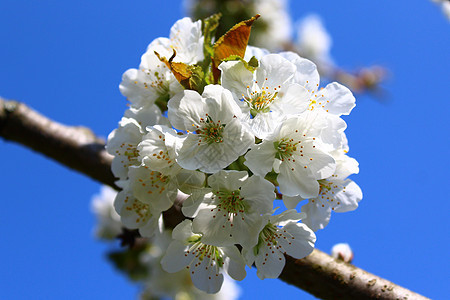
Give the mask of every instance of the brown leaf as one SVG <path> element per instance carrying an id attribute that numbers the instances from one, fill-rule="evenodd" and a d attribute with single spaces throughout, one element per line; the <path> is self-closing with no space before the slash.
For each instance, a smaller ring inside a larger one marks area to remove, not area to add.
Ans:
<path id="1" fill-rule="evenodd" d="M 156 56 L 160 59 L 160 61 L 164 62 L 169 69 L 171 70 L 175 77 L 183 87 L 187 89 L 191 89 L 190 85 L 189 80 L 192 75 L 192 71 L 190 70 L 189 65 L 184 63 L 178 62 L 173 62 L 173 60 L 176 55 L 176 51 L 174 50 L 173 49 L 174 52 L 172 56 L 171 56 L 168 61 L 165 57 L 161 57 L 156 51 L 154 52 Z"/>
<path id="2" fill-rule="evenodd" d="M 220 71 L 217 67 L 222 61 L 230 56 L 235 55 L 243 58 L 245 53 L 251 31 L 251 27 L 254 21 L 258 19 L 261 16 L 258 14 L 250 19 L 239 23 L 232 27 L 228 32 L 218 39 L 213 48 L 214 49 L 213 64 L 212 69 L 214 77 L 215 82 L 217 82 L 220 76 Z"/>

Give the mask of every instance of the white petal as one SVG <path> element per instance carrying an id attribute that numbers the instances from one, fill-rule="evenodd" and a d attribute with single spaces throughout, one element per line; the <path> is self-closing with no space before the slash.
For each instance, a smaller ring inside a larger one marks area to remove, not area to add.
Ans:
<path id="1" fill-rule="evenodd" d="M 245 156 L 246 161 L 244 163 L 253 173 L 262 177 L 263 177 L 272 170 L 272 167 L 275 160 L 276 150 L 273 144 L 273 142 L 269 141 L 265 141 L 260 144 L 254 146 Z"/>
<path id="2" fill-rule="evenodd" d="M 345 136 L 344 131 L 347 127 L 347 125 L 345 121 L 336 115 L 328 114 L 324 113 L 324 117 L 327 122 L 328 126 L 322 130 L 321 135 L 322 142 L 332 145 L 334 149 L 338 149 L 342 147 L 347 141 Z"/>
<path id="3" fill-rule="evenodd" d="M 191 221 L 187 219 L 185 220 L 184 220 L 175 227 L 172 232 L 172 239 L 180 241 L 184 243 L 188 239 L 194 235 L 194 234 L 192 230 L 192 221 Z"/>
<path id="4" fill-rule="evenodd" d="M 162 215 L 158 216 L 154 216 L 143 226 L 139 228 L 139 232 L 142 237 L 146 237 L 149 238 L 153 236 L 158 232 L 162 232 L 161 231 L 158 225 L 159 225 L 160 220 L 162 220 Z"/>
<path id="5" fill-rule="evenodd" d="M 253 214 L 239 214 L 233 218 L 233 226 L 231 230 L 231 234 L 236 243 L 241 245 L 244 247 L 252 247 L 257 244 L 260 231 L 264 228 L 265 221 L 260 214 L 255 213 Z"/>
<path id="6" fill-rule="evenodd" d="M 177 183 L 177 188 L 183 192 L 189 194 L 198 189 L 204 187 L 206 178 L 205 174 L 201 172 L 181 169 L 177 174 L 175 178 L 175 179 Z"/>
<path id="7" fill-rule="evenodd" d="M 157 105 L 153 104 L 149 104 L 138 108 L 131 107 L 125 111 L 124 115 L 125 117 L 135 119 L 142 129 L 148 127 L 146 126 L 151 126 L 159 124 L 159 125 L 170 126 L 169 120 L 163 116 L 160 110 Z"/>
<path id="8" fill-rule="evenodd" d="M 293 77 L 296 69 L 295 65 L 290 62 L 281 56 L 277 54 L 270 54 L 263 57 L 260 61 L 260 65 L 256 71 L 256 80 L 258 81 L 258 85 L 263 86 L 263 84 L 269 88 L 273 87 L 277 87 L 284 84 L 288 80 Z"/>
<path id="9" fill-rule="evenodd" d="M 248 45 L 245 53 L 244 60 L 248 61 L 254 56 L 259 60 L 266 55 L 270 54 L 270 52 L 266 49 L 261 48 Z"/>
<path id="10" fill-rule="evenodd" d="M 284 204 L 285 205 L 287 209 L 295 209 L 299 202 L 300 202 L 305 199 L 300 196 L 291 196 L 283 195 L 282 199 Z"/>
<path id="11" fill-rule="evenodd" d="M 299 213 L 294 209 L 289 209 L 278 215 L 273 215 L 269 217 L 270 222 L 279 226 L 284 226 L 289 223 L 293 222 L 295 223 L 305 218 L 305 214 L 303 213 Z"/>
<path id="12" fill-rule="evenodd" d="M 226 145 L 228 150 L 233 149 L 227 142 L 233 142 L 231 141 L 224 142 L 222 143 L 214 143 L 207 145 L 203 145 L 197 146 L 197 152 L 195 156 L 192 160 L 195 160 L 195 163 L 199 165 L 198 168 L 201 171 L 207 173 L 213 173 L 217 172 L 227 166 L 236 159 L 239 155 L 231 151 L 227 153 L 225 150 Z"/>
<path id="13" fill-rule="evenodd" d="M 229 276 L 234 279 L 240 281 L 244 279 L 246 275 L 245 267 L 245 263 L 243 258 L 241 254 L 235 246 L 229 246 L 221 248 L 224 253 L 225 257 L 224 262 L 224 268 Z"/>
<path id="14" fill-rule="evenodd" d="M 244 126 L 238 118 L 233 118 L 225 127 L 223 133 L 224 144 L 223 146 L 227 155 L 234 158 L 230 163 L 235 160 L 239 156 L 245 153 L 250 147 L 254 145 L 254 136 L 251 134 L 246 126 Z"/>
<path id="15" fill-rule="evenodd" d="M 355 210 L 358 206 L 358 202 L 362 200 L 362 192 L 360 188 L 354 181 L 348 179 L 342 183 L 342 186 L 346 188 L 341 191 L 335 195 L 336 199 L 340 204 L 336 207 L 334 211 L 339 212 L 345 212 Z"/>
<path id="16" fill-rule="evenodd" d="M 170 39 L 173 48 L 177 50 L 177 57 L 175 57 L 175 61 L 180 61 L 189 64 L 195 63 L 203 59 L 203 38 L 201 28 L 201 21 L 192 22 L 190 18 L 185 17 L 185 18 L 178 20 L 172 27 L 170 31 Z"/>
<path id="17" fill-rule="evenodd" d="M 275 109 L 275 107 L 280 107 L 280 110 L 286 115 L 295 115 L 299 114 L 303 112 L 308 108 L 310 101 L 310 93 L 302 86 L 298 84 L 291 84 L 286 90 L 285 94 L 276 102 L 276 105 L 272 105 L 272 109 Z"/>
<path id="18" fill-rule="evenodd" d="M 175 149 L 172 147 L 167 147 L 166 138 L 169 139 L 175 133 L 168 131 L 172 129 L 155 126 L 153 127 L 148 127 L 149 133 L 144 136 L 138 146 L 137 149 L 142 160 L 145 165 L 154 170 L 157 170 L 166 175 L 171 175 L 177 173 L 181 168 L 175 163 Z M 174 145 L 175 141 L 173 141 Z"/>
<path id="19" fill-rule="evenodd" d="M 201 167 L 203 163 L 202 164 L 201 158 L 198 158 L 197 156 L 199 152 L 203 152 L 209 146 L 205 145 L 199 146 L 199 135 L 195 134 L 188 134 L 181 147 L 178 152 L 178 156 L 176 159 L 177 163 L 183 168 L 189 170 L 195 170 Z"/>
<path id="20" fill-rule="evenodd" d="M 310 254 L 313 250 L 316 237 L 313 231 L 304 224 L 291 222 L 279 230 L 281 231 L 284 237 L 277 239 L 285 252 L 289 255 L 295 258 L 300 259 Z"/>
<path id="21" fill-rule="evenodd" d="M 230 227 L 227 220 L 227 215 L 222 211 L 218 212 L 217 209 L 206 208 L 199 211 L 193 222 L 193 226 L 192 227 L 194 232 L 203 234 L 202 239 L 202 243 L 220 246 L 230 245 L 234 244 L 234 239 L 230 235 Z"/>
<path id="22" fill-rule="evenodd" d="M 248 177 L 248 173 L 245 171 L 226 170 L 222 170 L 212 175 L 208 179 L 208 184 L 212 189 L 217 191 L 222 190 L 233 191 L 237 190 L 242 186 L 244 182 Z"/>
<path id="23" fill-rule="evenodd" d="M 198 189 L 192 190 L 191 195 L 183 202 L 182 213 L 187 217 L 195 218 L 200 210 L 212 202 L 211 198 L 212 198 L 213 194 L 211 193 L 211 189 L 205 188 L 201 188 L 203 189 Z"/>
<path id="24" fill-rule="evenodd" d="M 233 98 L 232 94 L 229 90 L 225 89 L 220 85 L 207 85 L 204 90 L 202 94 L 207 107 L 205 112 L 216 123 L 220 121 L 222 124 L 226 124 L 230 122 L 233 118 L 237 117 L 240 119 L 242 118 L 241 114 L 242 114 L 241 110 L 239 106 Z"/>
<path id="25" fill-rule="evenodd" d="M 285 258 L 283 254 L 279 251 L 272 245 L 268 247 L 264 244 L 259 250 L 259 252 L 255 260 L 255 264 L 257 268 L 257 275 L 260 279 L 271 278 L 278 278 L 282 271 L 284 267 L 285 263 Z"/>
<path id="26" fill-rule="evenodd" d="M 134 69 L 129 69 L 124 73 L 122 77 L 122 81 L 119 86 L 121 92 L 134 106 L 140 107 L 146 105 L 153 104 L 160 95 L 153 89 L 145 88 L 148 86 L 147 82 L 151 82 L 151 78 L 149 78 L 145 73 L 140 70 Z"/>
<path id="27" fill-rule="evenodd" d="M 195 131 L 197 126 L 201 118 L 205 118 L 206 106 L 204 100 L 200 94 L 195 91 L 189 90 L 184 90 L 183 92 L 179 93 L 170 99 L 168 103 L 168 117 L 171 124 L 176 128 L 181 130 L 190 131 Z"/>
<path id="28" fill-rule="evenodd" d="M 313 91 L 317 90 L 318 85 L 320 82 L 320 77 L 315 64 L 309 60 L 301 57 L 297 53 L 291 52 L 281 52 L 280 55 L 287 59 L 297 67 L 297 69 L 293 79 L 293 82 L 297 83 L 305 87 L 308 91 Z"/>
<path id="29" fill-rule="evenodd" d="M 246 265 L 250 267 L 254 264 L 256 257 L 254 249 L 258 247 L 256 245 L 255 247 L 247 248 L 244 247 L 242 250 L 242 254 L 244 258 Z"/>
<path id="30" fill-rule="evenodd" d="M 144 226 L 152 216 L 152 213 L 148 204 L 143 203 L 133 197 L 130 192 L 124 199 L 124 203 L 120 211 L 121 221 L 124 225 L 126 227 L 131 229 L 135 229 Z"/>
<path id="31" fill-rule="evenodd" d="M 253 174 L 242 186 L 240 196 L 244 197 L 245 201 L 249 203 L 254 211 L 256 211 L 260 214 L 270 213 L 272 209 L 273 203 L 276 196 L 274 191 L 275 189 L 274 185 L 270 182 L 259 176 Z"/>
<path id="32" fill-rule="evenodd" d="M 226 167 L 249 149 L 254 142 L 254 137 L 248 131 L 244 131 L 244 127 L 241 125 L 239 120 L 235 118 L 225 126 L 223 133 L 223 141 L 220 143 L 212 143 L 208 145 L 202 145 L 198 147 L 199 149 L 196 155 L 196 158 L 201 165 L 198 169 L 206 173 L 214 173 Z"/>
<path id="33" fill-rule="evenodd" d="M 331 252 L 331 256 L 336 259 L 341 260 L 342 260 L 349 263 L 352 261 L 353 257 L 353 253 L 348 243 L 338 243 L 333 246 Z"/>
<path id="34" fill-rule="evenodd" d="M 277 179 L 278 180 L 281 193 L 290 196 L 295 196 L 299 195 L 304 198 L 309 198 L 317 196 L 319 189 L 319 185 L 314 175 L 310 169 L 295 165 L 292 163 L 284 161 L 280 166 L 280 173 Z"/>
<path id="35" fill-rule="evenodd" d="M 235 116 L 240 118 L 241 110 L 234 99 L 230 91 L 226 90 L 222 86 L 218 85 L 207 85 L 204 90 L 202 97 L 205 98 L 205 102 L 207 106 L 207 113 L 216 124 L 219 120 L 222 124 L 228 124 Z"/>
<path id="36" fill-rule="evenodd" d="M 350 90 L 344 86 L 336 82 L 334 82 L 327 85 L 324 90 L 320 91 L 329 102 L 325 105 L 325 109 L 330 113 L 338 115 L 338 116 L 343 115 L 348 115 L 355 106 L 355 98 Z"/>
<path id="37" fill-rule="evenodd" d="M 176 183 L 175 185 L 170 178 L 156 171 L 152 171 L 144 167 L 130 167 L 129 173 L 131 186 L 134 196 L 140 201 L 150 205 L 154 209 L 160 211 L 165 211 L 171 207 L 177 195 Z"/>
<path id="38" fill-rule="evenodd" d="M 281 108 L 277 109 L 279 110 L 272 111 L 265 113 L 258 113 L 254 118 L 249 120 L 248 122 L 251 128 L 252 134 L 261 139 L 265 139 L 269 136 L 274 133 L 277 127 L 282 120 L 285 116 Z"/>
<path id="39" fill-rule="evenodd" d="M 178 240 L 173 240 L 167 249 L 164 256 L 161 260 L 161 265 L 163 269 L 167 272 L 172 273 L 177 272 L 183 269 L 190 263 L 191 259 L 189 256 L 184 255 L 187 248 L 184 243 Z"/>
<path id="40" fill-rule="evenodd" d="M 301 211 L 306 213 L 306 218 L 302 219 L 303 224 L 304 223 L 314 231 L 325 228 L 328 224 L 330 220 L 331 214 L 331 208 L 328 204 L 320 202 L 316 200 L 313 202 L 310 200 L 309 202 L 301 207 Z"/>
<path id="41" fill-rule="evenodd" d="M 223 274 L 218 273 L 214 262 L 209 264 L 209 260 L 205 257 L 200 264 L 196 265 L 192 264 L 189 270 L 191 277 L 194 286 L 203 291 L 207 293 L 212 294 L 217 293 L 220 289 L 222 285 L 224 280 L 223 278 Z"/>
<path id="42" fill-rule="evenodd" d="M 327 178 L 334 174 L 336 166 L 335 160 L 332 156 L 325 152 L 319 150 L 319 144 L 315 143 L 303 143 L 304 146 L 303 151 L 304 157 L 308 158 L 307 162 L 307 167 L 310 171 L 316 180 Z M 303 198 L 309 198 L 308 196 Z"/>
<path id="43" fill-rule="evenodd" d="M 337 164 L 336 167 L 335 176 L 336 174 L 338 179 L 344 179 L 351 175 L 351 174 L 355 174 L 359 173 L 359 164 L 355 159 L 343 154 L 336 156 L 333 151 L 333 153 L 332 153 L 335 159 Z"/>
<path id="44" fill-rule="evenodd" d="M 218 68 L 222 71 L 221 76 L 221 82 L 222 86 L 232 92 L 236 100 L 243 99 L 242 94 L 247 95 L 247 87 L 252 85 L 253 76 L 252 72 L 245 68 L 244 63 L 240 61 L 230 61 L 228 62 L 222 62 Z"/>

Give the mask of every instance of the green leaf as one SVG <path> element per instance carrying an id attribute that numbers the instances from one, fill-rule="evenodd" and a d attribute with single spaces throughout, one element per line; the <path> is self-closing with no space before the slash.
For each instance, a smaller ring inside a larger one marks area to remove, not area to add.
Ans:
<path id="1" fill-rule="evenodd" d="M 256 69 L 257 68 L 252 66 L 248 63 L 250 62 L 245 61 L 242 57 L 236 55 L 232 55 L 227 58 L 226 58 L 221 61 L 233 61 L 238 60 L 242 62 L 247 70 L 251 71 L 253 73 Z"/>
<path id="2" fill-rule="evenodd" d="M 203 90 L 206 85 L 204 72 L 201 66 L 197 65 L 190 65 L 188 68 L 189 72 L 190 70 L 191 75 L 189 78 L 189 83 L 190 89 L 196 90 L 198 93 L 202 94 Z"/>
<path id="3" fill-rule="evenodd" d="M 202 31 L 204 38 L 204 54 L 205 58 L 208 57 L 210 58 L 214 54 L 212 41 L 216 31 L 219 25 L 219 21 L 222 15 L 221 13 L 217 13 L 207 18 L 202 20 Z"/>
<path id="4" fill-rule="evenodd" d="M 248 65 L 254 68 L 258 68 L 259 64 L 259 63 L 258 59 L 254 56 L 252 56 L 248 63 Z"/>

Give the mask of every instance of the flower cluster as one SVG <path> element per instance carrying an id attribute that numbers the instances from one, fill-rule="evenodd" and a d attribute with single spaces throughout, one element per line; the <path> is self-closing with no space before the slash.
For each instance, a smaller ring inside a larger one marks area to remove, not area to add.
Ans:
<path id="1" fill-rule="evenodd" d="M 214 16 L 206 20 L 193 22 L 188 17 L 177 21 L 170 31 L 170 38 L 158 38 L 149 45 L 138 69 L 131 69 L 125 72 L 120 88 L 131 104 L 117 127 L 108 137 L 107 151 L 114 156 L 112 170 L 121 188 L 113 204 L 125 227 L 138 230 L 143 237 L 160 236 L 162 213 L 170 208 L 174 202 L 184 200 L 182 210 L 187 219 L 174 228 L 171 241 L 161 261 L 162 269 L 168 272 L 188 270 L 194 286 L 208 293 L 218 293 L 226 274 L 237 281 L 246 277 L 245 265 L 256 265 L 260 279 L 278 277 L 284 266 L 284 253 L 299 259 L 307 256 L 313 249 L 316 238 L 314 231 L 326 227 L 332 211 L 341 212 L 354 210 L 362 197 L 361 189 L 347 176 L 358 172 L 358 163 L 347 155 L 346 123 L 340 116 L 349 114 L 355 105 L 355 99 L 349 89 L 335 82 L 319 89 L 320 81 L 316 66 L 310 61 L 290 52 L 271 54 L 266 50 L 247 46 L 251 23 L 258 17 L 238 24 L 214 43 L 213 31 L 218 18 Z M 288 210 L 276 215 L 273 208 L 275 199 L 283 199 Z M 302 199 L 307 202 L 296 210 Z"/>
<path id="2" fill-rule="evenodd" d="M 117 251 L 116 249 L 108 253 L 108 257 L 116 267 L 128 276 L 130 280 L 139 282 L 143 289 L 139 299 L 200 299 L 233 300 L 239 298 L 240 290 L 234 280 L 225 275 L 222 289 L 217 293 L 212 295 L 198 289 L 194 285 L 190 277 L 189 270 L 183 269 L 174 273 L 167 273 L 161 266 L 161 260 L 166 252 L 171 241 L 171 235 L 169 230 L 162 230 L 151 238 L 139 238 L 132 242 L 133 246 L 130 248 L 124 248 Z M 122 243 L 130 241 L 128 238 L 134 237 L 134 232 L 129 230 L 124 230 L 119 216 L 115 211 L 113 204 L 114 200 L 117 196 L 117 192 L 111 188 L 103 185 L 99 194 L 93 196 L 91 203 L 92 209 L 96 216 L 98 223 L 95 229 L 96 237 L 104 241 L 110 242 L 119 237 L 122 239 Z M 126 265 L 122 262 L 127 261 Z"/>

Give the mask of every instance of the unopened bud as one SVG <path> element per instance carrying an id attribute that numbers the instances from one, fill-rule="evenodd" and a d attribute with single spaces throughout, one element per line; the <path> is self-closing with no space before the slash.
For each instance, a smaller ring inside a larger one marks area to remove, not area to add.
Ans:
<path id="1" fill-rule="evenodd" d="M 331 254 L 331 256 L 339 260 L 341 260 L 350 264 L 353 258 L 353 253 L 348 243 L 338 243 L 332 247 Z"/>

